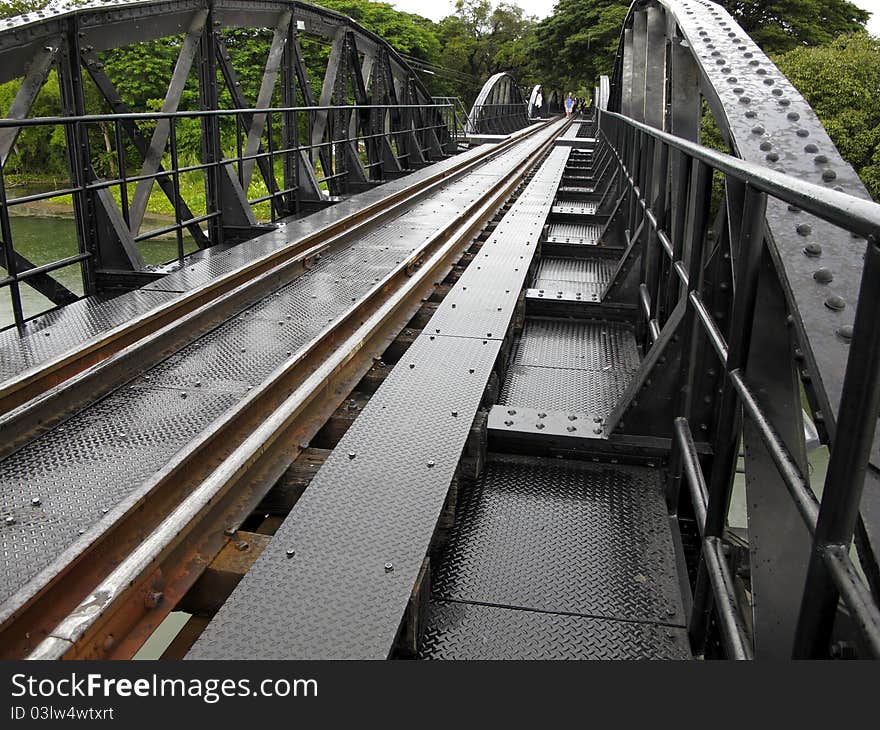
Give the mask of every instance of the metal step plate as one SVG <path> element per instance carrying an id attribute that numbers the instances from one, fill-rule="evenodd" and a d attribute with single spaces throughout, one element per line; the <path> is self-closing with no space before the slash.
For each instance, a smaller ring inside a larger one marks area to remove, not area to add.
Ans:
<path id="1" fill-rule="evenodd" d="M 437 660 L 683 660 L 692 658 L 686 631 L 678 627 L 660 627 L 650 624 L 520 610 L 439 600 L 432 600 L 419 658 Z"/>
<path id="2" fill-rule="evenodd" d="M 552 211 L 554 214 L 580 216 L 595 216 L 599 205 L 595 202 L 570 199 L 559 199 L 553 203 Z"/>
<path id="3" fill-rule="evenodd" d="M 581 244 L 587 246 L 594 246 L 598 244 L 602 231 L 602 226 L 594 223 L 554 222 L 549 225 L 545 241 L 551 243 Z"/>
<path id="4" fill-rule="evenodd" d="M 606 419 L 623 395 L 639 365 L 639 356 L 632 329 L 624 323 L 529 319 L 517 346 L 498 401 L 505 406 L 541 409 L 589 415 Z"/>
<path id="5" fill-rule="evenodd" d="M 660 469 L 644 467 L 511 457 L 492 458 L 475 484 L 459 494 L 456 522 L 446 546 L 432 569 L 433 594 L 436 599 L 641 623 L 684 627 L 685 621 Z"/>
<path id="6" fill-rule="evenodd" d="M 543 257 L 541 261 L 533 283 L 527 292 L 527 296 L 535 295 L 539 298 L 599 302 L 606 287 L 613 275 L 616 263 L 613 259 L 602 257 Z"/>
<path id="7" fill-rule="evenodd" d="M 580 291 L 579 287 L 586 285 L 596 285 L 600 287 L 606 286 L 613 276 L 616 266 L 616 262 L 608 258 L 564 258 L 544 257 L 541 261 L 532 288 L 554 293 L 554 291 Z"/>
<path id="8" fill-rule="evenodd" d="M 640 359 L 632 328 L 624 323 L 594 321 L 582 322 L 547 319 L 535 319 L 527 321 L 513 360 L 513 365 L 535 366 L 545 368 L 569 368 L 607 372 L 634 372 L 639 368 Z"/>

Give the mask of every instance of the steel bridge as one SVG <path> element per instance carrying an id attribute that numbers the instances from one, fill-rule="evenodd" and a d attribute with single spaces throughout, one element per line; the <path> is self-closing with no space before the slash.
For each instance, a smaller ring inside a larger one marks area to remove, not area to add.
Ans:
<path id="1" fill-rule="evenodd" d="M 490 78 L 467 115 L 455 99 L 433 98 L 402 55 L 351 19 L 313 5 L 285 0 L 138 0 L 32 13 L 0 26 L 0 81 L 21 80 L 0 128 L 0 287 L 12 324 L 0 334 L 0 656 L 39 658 L 129 658 L 172 620 L 183 624 L 159 650 L 165 658 L 868 658 L 880 654 L 880 482 L 875 426 L 880 408 L 880 209 L 842 158 L 806 101 L 724 10 L 704 0 L 636 0 L 625 22 L 612 76 L 599 81 L 589 113 L 565 120 L 555 91 L 539 86 L 527 95 L 508 73 Z M 160 111 L 133 108 L 105 71 L 115 49 L 159 39 L 179 49 Z M 77 248 L 50 261 L 15 243 L 19 210 L 62 198 L 73 206 Z M 69 175 L 56 189 L 21 192 L 2 178 L 15 169 L 20 137 L 47 128 L 66 145 Z M 258 94 L 249 98 L 236 70 L 236 32 L 262 39 L 265 56 Z M 55 117 L 34 116 L 34 103 L 49 78 L 57 78 L 61 105 Z M 727 153 L 700 144 L 710 117 L 721 133 Z M 157 222 L 146 211 L 161 197 L 173 212 Z M 171 261 L 149 260 L 156 240 L 176 253 Z M 195 176 L 206 198 L 190 200 Z"/>

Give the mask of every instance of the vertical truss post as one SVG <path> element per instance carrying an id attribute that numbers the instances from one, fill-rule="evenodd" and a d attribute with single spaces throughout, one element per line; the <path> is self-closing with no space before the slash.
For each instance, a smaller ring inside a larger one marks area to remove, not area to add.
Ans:
<path id="1" fill-rule="evenodd" d="M 622 77 L 621 104 L 621 113 L 626 116 L 632 116 L 633 63 L 633 27 L 624 29 Z"/>
<path id="2" fill-rule="evenodd" d="M 281 88 L 281 105 L 288 108 L 297 106 L 296 88 L 295 27 L 292 17 L 286 28 L 285 41 L 280 68 Z M 284 195 L 284 215 L 299 213 L 299 180 L 297 158 L 298 152 L 286 152 L 283 156 L 283 184 L 285 190 L 290 191 Z M 281 118 L 281 133 L 282 145 L 285 150 L 298 149 L 299 142 L 298 116 L 296 112 L 285 112 Z"/>
<path id="3" fill-rule="evenodd" d="M 631 117 L 637 121 L 645 122 L 646 82 L 647 60 L 647 11 L 636 11 L 633 16 L 632 73 L 631 104 Z"/>
<path id="4" fill-rule="evenodd" d="M 81 253 L 90 253 L 93 258 L 84 260 L 81 269 L 85 294 L 90 295 L 97 292 L 94 262 L 98 250 L 96 210 L 94 197 L 82 189 L 90 180 L 89 172 L 91 164 L 87 130 L 77 123 L 68 123 L 65 127 L 68 166 L 73 187 L 80 189 L 73 196 L 74 211 L 77 224 L 78 247 Z M 58 72 L 62 105 L 65 116 L 81 116 L 85 114 L 85 106 L 80 69 L 79 25 L 77 16 L 73 15 L 68 19 L 59 57 Z"/>
<path id="5" fill-rule="evenodd" d="M 705 240 L 709 222 L 708 215 L 711 196 L 711 170 L 702 162 L 694 160 L 689 163 L 683 153 L 676 153 L 674 158 L 680 177 L 676 182 L 676 189 L 683 196 L 672 217 L 672 227 L 683 240 L 682 251 L 686 254 L 682 259 L 688 275 L 686 296 L 699 291 L 702 278 Z M 705 376 L 706 344 L 701 325 L 689 301 L 681 326 L 682 340 L 682 355 L 678 380 L 683 385 L 679 393 L 676 414 L 691 423 L 696 415 L 695 396 L 701 389 L 698 384 Z M 679 496 L 681 473 L 681 462 L 674 460 L 669 471 L 671 479 L 667 497 L 669 505 L 677 511 L 680 505 Z M 700 531 L 704 530 L 704 525 L 700 525 Z"/>
<path id="6" fill-rule="evenodd" d="M 791 658 L 794 642 L 794 634 L 811 547 L 810 535 L 757 427 L 748 416 L 743 423 L 751 584 L 755 658 L 785 660 Z M 746 374 L 764 415 L 772 424 L 803 476 L 808 474 L 799 379 L 793 339 L 793 322 L 789 319 L 784 291 L 766 246 L 761 262 L 756 305 L 758 315 L 753 329 Z"/>
<path id="7" fill-rule="evenodd" d="M 794 658 L 822 657 L 827 653 L 840 595 L 828 561 L 832 550 L 849 551 L 858 518 L 860 502 L 880 408 L 880 379 L 877 374 L 880 363 L 880 329 L 876 326 L 880 315 L 880 303 L 876 283 L 880 277 L 880 239 L 872 237 L 868 240 L 853 331 L 851 350 L 848 357 L 837 425 L 801 605 L 794 647 Z"/>
<path id="8" fill-rule="evenodd" d="M 728 357 L 725 366 L 728 373 L 744 369 L 747 364 L 754 322 L 760 267 L 763 254 L 766 201 L 766 195 L 745 184 L 742 210 L 728 210 L 728 217 L 738 217 L 742 222 L 736 266 L 736 283 L 732 318 L 728 334 Z M 729 378 L 725 378 L 722 388 L 720 411 L 714 442 L 712 467 L 709 482 L 709 498 L 705 536 L 721 538 L 725 529 L 735 469 L 738 457 L 742 419 L 739 399 Z M 700 646 L 704 642 L 711 594 L 702 562 L 698 577 L 690 629 L 693 645 Z"/>
<path id="9" fill-rule="evenodd" d="M 219 165 L 222 159 L 222 150 L 219 131 L 219 120 L 215 115 L 201 116 L 201 149 L 202 163 L 211 166 L 205 169 L 206 213 L 220 213 L 208 220 L 208 235 L 212 245 L 222 244 L 224 239 L 224 212 L 221 188 L 221 176 L 223 172 Z M 198 49 L 199 92 L 200 106 L 203 111 L 218 109 L 217 69 L 215 62 L 217 52 L 213 13 L 213 1 L 208 4 L 208 12 L 200 34 Z"/>

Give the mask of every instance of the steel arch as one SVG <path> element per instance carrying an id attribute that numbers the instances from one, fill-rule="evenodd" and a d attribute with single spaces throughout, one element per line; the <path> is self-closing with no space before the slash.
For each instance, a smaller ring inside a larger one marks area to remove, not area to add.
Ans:
<path id="1" fill-rule="evenodd" d="M 53 7 L 0 21 L 0 83 L 21 78 L 22 84 L 6 118 L 25 121 L 52 68 L 58 68 L 64 116 L 81 117 L 87 114 L 82 82 L 90 78 L 114 115 L 132 112 L 103 70 L 101 52 L 172 36 L 182 37 L 177 65 L 169 77 L 163 112 L 177 113 L 188 75 L 198 73 L 201 111 L 219 110 L 219 92 L 226 87 L 236 109 L 271 109 L 273 93 L 280 92 L 282 109 L 266 113 L 237 114 L 234 118 L 242 136 L 238 175 L 220 143 L 218 117 L 201 117 L 203 163 L 216 165 L 217 175 L 207 173 L 208 216 L 184 226 L 200 248 L 244 239 L 263 230 L 256 220 L 247 193 L 251 179 L 258 174 L 265 183 L 273 219 L 327 205 L 338 196 L 363 190 L 375 183 L 398 176 L 457 150 L 450 123 L 406 61 L 383 39 L 342 14 L 307 3 L 282 0 L 111 0 L 70 7 Z M 146 207 L 154 182 L 167 194 L 181 222 L 199 219 L 172 185 L 171 172 L 163 170 L 161 160 L 171 143 L 173 119 L 155 120 L 155 130 L 145 134 L 134 119 L 114 120 L 126 145 L 131 145 L 144 164 L 131 205 L 119 210 L 107 189 L 74 195 L 86 294 L 143 284 L 150 278 L 137 244 Z M 258 98 L 246 99 L 221 32 L 230 29 L 265 29 L 272 32 Z M 65 126 L 72 187 L 82 187 L 95 179 L 87 133 L 78 125 Z M 300 39 L 310 39 L 331 47 L 319 94 L 312 89 Z M 56 304 L 68 303 L 76 297 L 46 271 L 35 271 L 26 281 Z M 284 149 L 300 150 L 284 157 L 283 181 L 266 158 L 273 117 Z M 37 268 L 8 245 L 1 247 L 3 262 L 19 273 Z M 0 164 L 9 158 L 21 127 L 0 128 Z M 305 139 L 298 139 L 299 116 L 282 111 L 298 105 L 309 107 Z"/>
<path id="2" fill-rule="evenodd" d="M 499 72 L 490 77 L 485 83 L 475 101 L 468 118 L 469 132 L 473 134 L 508 134 L 529 125 L 529 115 L 526 101 L 514 77 L 508 72 Z"/>
<path id="3" fill-rule="evenodd" d="M 852 167 L 844 161 L 807 101 L 723 8 L 706 0 L 635 0 L 626 18 L 614 67 L 609 109 L 693 142 L 701 142 L 703 102 L 707 104 L 732 155 L 793 177 L 864 199 L 871 199 Z M 754 354 L 749 372 L 769 382 L 761 391 L 771 409 L 790 409 L 789 423 L 799 425 L 791 430 L 802 442 L 801 411 L 786 401 L 799 400 L 799 380 L 809 396 L 814 419 L 832 448 L 862 273 L 865 241 L 781 201 L 768 201 L 764 230 L 776 288 L 788 314 L 772 324 L 780 333 L 794 332 L 795 350 L 788 383 L 768 381 L 778 370 L 762 351 Z M 769 478 L 762 484 L 749 484 L 750 529 L 755 518 L 753 539 L 763 541 L 763 558 L 752 565 L 764 594 L 755 615 L 759 656 L 790 656 L 792 637 L 772 628 L 795 623 L 811 541 L 789 505 L 781 510 L 772 492 L 781 486 Z M 876 591 L 878 536 L 872 533 L 880 524 L 880 448 L 876 439 L 861 506 L 863 520 L 860 553 Z M 770 473 L 761 465 L 770 458 L 746 427 L 745 446 L 759 473 Z M 784 553 L 799 555 L 799 566 L 774 573 Z M 728 219 L 720 222 L 727 238 L 733 241 L 741 221 Z M 727 189 L 727 199 L 738 192 Z M 787 343 L 788 334 L 777 338 Z"/>

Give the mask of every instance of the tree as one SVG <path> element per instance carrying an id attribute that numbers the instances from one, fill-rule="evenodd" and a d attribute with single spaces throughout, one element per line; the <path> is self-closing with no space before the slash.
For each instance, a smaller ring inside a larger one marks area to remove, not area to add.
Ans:
<path id="1" fill-rule="evenodd" d="M 467 104 L 476 97 L 486 79 L 497 72 L 504 71 L 511 73 L 520 84 L 528 85 L 535 80 L 531 49 L 534 37 L 535 19 L 526 15 L 519 6 L 503 2 L 493 8 L 489 0 L 456 0 L 456 13 L 441 20 L 438 29 L 442 50 L 441 54 L 443 65 L 457 69 L 470 77 L 470 82 L 462 82 L 460 94 Z"/>
<path id="2" fill-rule="evenodd" d="M 532 57 L 540 73 L 541 80 L 545 85 L 573 89 L 592 84 L 600 75 L 611 73 L 621 32 L 630 4 L 627 0 L 559 0 L 552 15 L 540 23 L 536 29 Z"/>
<path id="3" fill-rule="evenodd" d="M 782 53 L 802 46 L 816 46 L 829 43 L 838 36 L 863 30 L 870 14 L 847 0 L 725 0 L 721 2 L 754 41 L 767 53 Z"/>
<path id="4" fill-rule="evenodd" d="M 9 18 L 24 14 L 41 9 L 47 5 L 51 0 L 5 0 L 4 4 L 0 4 L 0 18 Z"/>
<path id="5" fill-rule="evenodd" d="M 776 59 L 780 69 L 805 97 L 817 114 L 843 157 L 854 167 L 875 200 L 880 200 L 880 71 L 880 40 L 863 32 L 837 38 L 827 46 L 794 49 Z"/>
<path id="6" fill-rule="evenodd" d="M 538 25 L 535 33 L 536 39 L 532 51 L 534 61 L 545 83 L 576 87 L 580 84 L 592 85 L 599 75 L 611 73 L 622 29 L 631 0 L 558 0 L 552 15 Z M 726 8 L 765 52 L 772 54 L 785 52 L 798 47 L 823 45 L 840 35 L 862 30 L 870 14 L 847 0 L 720 0 L 720 4 Z"/>

